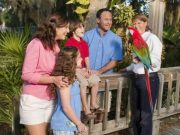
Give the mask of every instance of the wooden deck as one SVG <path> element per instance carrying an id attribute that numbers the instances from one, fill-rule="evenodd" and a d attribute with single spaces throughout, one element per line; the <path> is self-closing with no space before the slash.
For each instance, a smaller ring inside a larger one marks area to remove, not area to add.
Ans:
<path id="1" fill-rule="evenodd" d="M 162 135 L 180 135 L 180 125 L 178 126 L 173 127 L 167 131 L 165 131 L 159 134 Z"/>
<path id="2" fill-rule="evenodd" d="M 100 104 L 105 110 L 104 118 L 102 123 L 94 124 L 93 120 L 90 121 L 88 125 L 89 128 L 88 133 L 84 134 L 87 135 L 102 135 L 115 132 L 118 131 L 129 128 L 131 119 L 130 121 L 131 113 L 130 108 L 131 78 L 131 74 L 120 74 L 116 73 L 118 74 L 102 75 L 101 77 L 100 90 L 99 92 L 100 96 L 99 98 Z M 159 135 L 160 120 L 164 118 L 178 114 L 180 114 L 180 67 L 175 67 L 171 68 L 165 68 L 161 69 L 159 73 L 160 83 L 160 88 L 158 100 L 156 106 L 156 108 L 154 112 L 153 123 L 153 135 Z M 13 126 L 13 130 L 15 134 L 15 135 L 19 135 L 18 132 L 18 126 L 17 126 L 19 121 L 16 120 L 18 116 L 18 113 L 15 113 Z M 174 127 L 172 130 L 174 130 L 174 132 L 179 131 L 179 128 Z M 166 135 L 166 133 L 162 133 L 162 135 Z M 16 111 L 17 107 L 15 107 Z"/>

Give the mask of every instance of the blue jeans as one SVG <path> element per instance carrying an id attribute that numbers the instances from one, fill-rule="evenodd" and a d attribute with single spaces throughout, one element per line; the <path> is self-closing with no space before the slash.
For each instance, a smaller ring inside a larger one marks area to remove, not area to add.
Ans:
<path id="1" fill-rule="evenodd" d="M 149 102 L 148 97 L 146 86 L 145 76 L 144 75 L 140 75 L 134 74 L 133 79 L 133 88 L 131 94 L 131 100 L 132 118 L 132 124 L 134 135 L 152 135 L 152 122 L 153 114 L 151 111 Z M 159 90 L 159 81 L 158 74 L 156 73 L 152 73 L 151 72 L 150 77 L 151 92 L 153 104 L 153 109 L 156 102 L 158 96 Z"/>

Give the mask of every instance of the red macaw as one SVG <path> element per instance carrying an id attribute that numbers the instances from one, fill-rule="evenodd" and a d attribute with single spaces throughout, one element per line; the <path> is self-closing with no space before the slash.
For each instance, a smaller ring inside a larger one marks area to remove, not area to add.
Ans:
<path id="1" fill-rule="evenodd" d="M 151 89 L 150 85 L 149 74 L 148 70 L 153 68 L 152 67 L 151 65 L 152 65 L 150 56 L 149 49 L 147 44 L 142 37 L 136 28 L 132 27 L 128 27 L 129 32 L 131 36 L 132 46 L 132 50 L 143 64 L 144 64 L 145 76 L 146 80 L 146 84 L 148 96 L 149 101 L 150 105 L 151 111 L 153 111 L 153 105 L 151 93 Z"/>

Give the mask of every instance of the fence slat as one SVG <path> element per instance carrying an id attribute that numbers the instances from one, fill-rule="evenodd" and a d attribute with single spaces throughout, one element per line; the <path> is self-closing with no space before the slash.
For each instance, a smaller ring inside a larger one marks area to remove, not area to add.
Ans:
<path id="1" fill-rule="evenodd" d="M 170 74 L 167 76 L 169 76 L 168 87 L 167 100 L 167 104 L 166 102 L 167 108 L 167 112 L 169 112 L 170 106 L 171 97 L 172 87 L 173 76 L 172 73 L 168 73 Z"/>
<path id="2" fill-rule="evenodd" d="M 164 76 L 161 72 L 160 74 L 157 75 L 159 75 L 160 83 L 159 94 L 157 104 L 158 104 L 157 107 L 157 114 L 159 117 L 160 113 L 160 112 L 162 104 L 163 88 L 164 88 Z"/>
<path id="3" fill-rule="evenodd" d="M 175 111 L 178 107 L 179 100 L 179 96 L 180 92 L 179 94 L 180 90 L 180 73 L 178 72 L 177 71 L 177 76 L 176 87 L 175 100 Z"/>
<path id="4" fill-rule="evenodd" d="M 104 131 L 107 127 L 108 111 L 109 105 L 108 107 L 109 103 L 108 105 L 109 101 L 109 80 L 106 80 L 105 83 L 105 105 L 104 110 L 105 110 L 103 122 L 103 129 Z"/>
<path id="5" fill-rule="evenodd" d="M 114 125 L 118 126 L 119 124 L 120 115 L 121 107 L 121 101 L 122 97 L 121 99 L 122 91 L 122 83 L 123 79 L 121 78 L 119 78 L 118 81 L 118 86 L 116 100 L 116 111 L 115 122 L 116 124 Z"/>

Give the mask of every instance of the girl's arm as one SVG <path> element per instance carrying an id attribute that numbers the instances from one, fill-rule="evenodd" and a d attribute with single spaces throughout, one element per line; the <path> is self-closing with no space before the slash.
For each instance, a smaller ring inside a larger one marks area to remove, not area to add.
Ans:
<path id="1" fill-rule="evenodd" d="M 73 109 L 72 108 L 70 101 L 71 101 L 70 90 L 70 86 L 66 87 L 64 87 L 59 89 L 60 93 L 60 94 L 62 105 L 63 110 L 65 113 L 69 118 L 77 127 L 79 132 L 85 132 L 87 130 L 86 127 L 80 120 L 76 115 Z"/>

